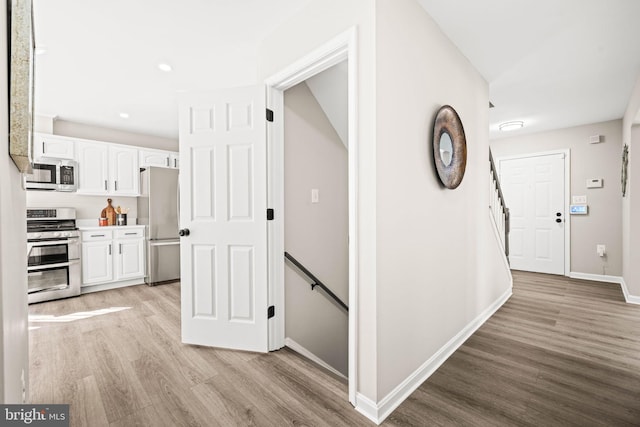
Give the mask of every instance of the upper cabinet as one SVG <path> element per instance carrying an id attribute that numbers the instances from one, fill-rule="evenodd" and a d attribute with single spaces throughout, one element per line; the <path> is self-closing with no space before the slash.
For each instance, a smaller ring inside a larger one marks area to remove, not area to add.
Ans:
<path id="1" fill-rule="evenodd" d="M 77 141 L 76 146 L 78 166 L 78 193 L 93 194 L 98 194 L 103 195 L 109 193 L 109 167 L 108 144 L 97 142 L 81 141 Z"/>
<path id="2" fill-rule="evenodd" d="M 138 149 L 123 146 L 111 145 L 109 148 L 110 172 L 110 177 L 111 193 L 115 195 L 128 195 L 135 196 L 139 195 L 139 168 Z"/>
<path id="3" fill-rule="evenodd" d="M 74 144 L 74 140 L 70 138 L 34 133 L 33 150 L 33 156 L 36 160 L 43 157 L 67 159 L 75 159 Z"/>
<path id="4" fill-rule="evenodd" d="M 85 194 L 104 195 L 138 196 L 139 192 L 139 173 L 138 148 L 106 143 L 83 141 L 76 141 L 76 148 L 78 155 L 79 183 L 77 192 Z"/>
<path id="5" fill-rule="evenodd" d="M 139 196 L 139 168 L 152 166 L 170 168 L 179 168 L 179 161 L 178 152 L 145 148 L 133 146 L 54 135 L 35 133 L 33 158 L 38 159 L 44 157 L 76 160 L 78 164 L 78 193 L 94 195 Z"/>
<path id="6" fill-rule="evenodd" d="M 170 168 L 179 168 L 178 157 L 178 153 L 164 150 L 146 149 L 139 149 L 139 160 L 141 168 L 152 166 Z"/>

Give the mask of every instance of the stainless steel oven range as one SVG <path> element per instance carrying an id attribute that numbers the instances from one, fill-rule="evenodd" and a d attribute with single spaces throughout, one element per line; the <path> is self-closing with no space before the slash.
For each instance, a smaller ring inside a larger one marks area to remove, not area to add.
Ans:
<path id="1" fill-rule="evenodd" d="M 79 295 L 81 286 L 80 244 L 79 233 L 76 226 L 76 214 L 74 208 L 27 208 L 28 300 L 28 304 Z"/>

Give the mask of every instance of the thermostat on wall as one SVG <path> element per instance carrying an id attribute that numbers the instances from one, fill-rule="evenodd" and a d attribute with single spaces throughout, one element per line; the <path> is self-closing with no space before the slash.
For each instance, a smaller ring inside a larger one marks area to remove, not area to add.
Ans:
<path id="1" fill-rule="evenodd" d="M 586 186 L 588 188 L 602 188 L 603 186 L 603 179 L 601 178 L 598 179 L 594 178 L 595 179 L 587 179 Z"/>
<path id="2" fill-rule="evenodd" d="M 588 214 L 588 205 L 570 205 L 570 214 L 573 215 L 584 215 Z"/>

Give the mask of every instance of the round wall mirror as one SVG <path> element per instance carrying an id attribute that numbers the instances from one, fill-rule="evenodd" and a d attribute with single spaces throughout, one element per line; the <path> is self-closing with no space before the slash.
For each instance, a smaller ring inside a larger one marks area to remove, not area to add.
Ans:
<path id="1" fill-rule="evenodd" d="M 457 188 L 460 184 L 464 175 L 466 164 L 466 139 L 462 123 L 456 111 L 450 105 L 445 105 L 438 110 L 435 119 L 433 131 L 433 151 L 434 161 L 438 175 L 441 181 L 446 188 L 453 189 Z"/>

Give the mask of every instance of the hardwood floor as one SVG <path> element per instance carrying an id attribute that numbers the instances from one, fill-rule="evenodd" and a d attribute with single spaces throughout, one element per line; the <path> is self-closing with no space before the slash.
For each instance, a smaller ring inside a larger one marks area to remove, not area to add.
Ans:
<path id="1" fill-rule="evenodd" d="M 514 281 L 513 295 L 508 302 L 453 354 L 451 358 L 387 419 L 389 425 L 400 426 L 430 425 L 553 426 L 640 426 L 640 306 L 625 303 L 619 285 L 570 279 L 564 277 L 513 271 Z"/>
<path id="2" fill-rule="evenodd" d="M 374 425 L 351 407 L 347 400 L 347 384 L 288 349 L 263 355 L 184 345 L 180 343 L 179 283 L 149 288 L 144 285 L 89 294 L 81 297 L 30 305 L 30 337 L 30 390 L 32 403 L 71 403 L 71 426 L 277 426 L 286 425 L 331 426 Z M 581 425 L 640 425 L 640 306 L 625 304 L 618 285 L 573 280 L 562 277 L 514 272 L 514 296 L 382 424 L 386 426 L 479 425 Z"/>

